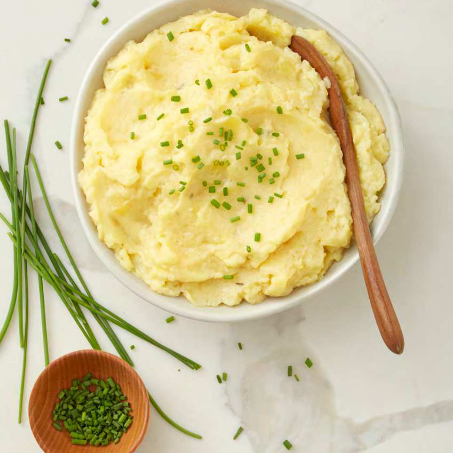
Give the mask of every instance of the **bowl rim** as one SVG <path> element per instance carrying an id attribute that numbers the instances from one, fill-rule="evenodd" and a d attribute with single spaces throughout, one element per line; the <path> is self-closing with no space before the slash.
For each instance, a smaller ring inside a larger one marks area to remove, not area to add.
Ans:
<path id="1" fill-rule="evenodd" d="M 97 230 L 88 214 L 87 203 L 78 183 L 77 137 L 80 121 L 84 122 L 86 111 L 82 111 L 86 93 L 89 89 L 91 78 L 97 67 L 117 42 L 122 40 L 124 45 L 128 41 L 123 36 L 138 22 L 151 15 L 156 15 L 163 10 L 187 4 L 191 0 L 161 0 L 134 16 L 113 33 L 96 54 L 86 72 L 78 93 L 71 125 L 70 148 L 70 172 L 77 213 L 86 237 L 98 257 L 108 269 L 123 285 L 149 303 L 168 312 L 195 320 L 218 322 L 239 322 L 262 318 L 290 309 L 313 297 L 334 283 L 359 261 L 358 251 L 354 241 L 349 247 L 354 249 L 348 260 L 343 259 L 335 264 L 336 270 L 334 275 L 331 268 L 322 279 L 309 286 L 304 287 L 305 292 L 288 300 L 267 296 L 266 300 L 253 306 L 244 302 L 235 307 L 195 307 L 182 296 L 177 297 L 163 296 L 156 293 L 137 277 L 122 267 L 110 249 L 98 239 Z M 399 199 L 403 182 L 403 172 L 405 156 L 402 124 L 397 105 L 385 81 L 366 55 L 351 41 L 333 26 L 315 14 L 291 1 L 283 0 L 262 0 L 266 4 L 287 9 L 317 24 L 339 43 L 348 55 L 360 61 L 368 75 L 373 79 L 381 94 L 388 111 L 385 121 L 388 133 L 390 122 L 393 130 L 393 143 L 390 156 L 394 159 L 394 179 L 392 187 L 387 187 L 387 178 L 385 189 L 389 192 L 385 208 L 382 206 L 372 225 L 372 235 L 375 245 L 381 238 L 393 216 Z M 176 304 L 170 304 L 168 300 L 177 300 Z M 176 11 L 175 16 L 180 16 Z"/>

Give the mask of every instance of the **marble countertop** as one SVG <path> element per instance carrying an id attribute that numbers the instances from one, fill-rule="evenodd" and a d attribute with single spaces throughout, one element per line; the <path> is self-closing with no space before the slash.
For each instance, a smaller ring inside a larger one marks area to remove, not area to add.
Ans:
<path id="1" fill-rule="evenodd" d="M 191 371 L 161 351 L 121 331 L 117 333 L 126 345 L 136 344 L 131 354 L 144 381 L 162 407 L 181 424 L 204 435 L 203 441 L 191 439 L 174 430 L 152 410 L 148 433 L 138 453 L 284 453 L 283 440 L 290 439 L 295 453 L 402 453 L 445 453 L 453 451 L 453 307 L 449 282 L 452 275 L 453 175 L 451 85 L 453 66 L 451 55 L 453 6 L 450 0 L 398 2 L 390 0 L 297 1 L 328 21 L 354 41 L 370 58 L 386 80 L 397 101 L 403 121 L 407 156 L 404 187 L 395 217 L 376 249 L 405 334 L 407 348 L 400 358 L 389 353 L 381 341 L 372 315 L 358 264 L 333 287 L 295 309 L 270 318 L 242 324 L 209 324 L 178 318 L 171 324 L 164 323 L 168 314 L 142 301 L 119 283 L 96 258 L 84 236 L 75 211 L 69 177 L 69 134 L 73 106 L 83 75 L 98 49 L 123 23 L 149 5 L 151 0 L 104 0 L 95 10 L 88 0 L 75 2 L 18 0 L 3 6 L 0 16 L 0 118 L 8 118 L 19 130 L 19 146 L 25 147 L 35 96 L 46 60 L 54 59 L 45 94 L 46 103 L 41 112 L 34 147 L 58 220 L 93 293 L 108 306 L 151 335 L 204 365 L 200 371 Z M 16 318 L 0 347 L 1 384 L 0 388 L 0 452 L 40 452 L 29 429 L 27 416 L 20 426 L 16 423 L 22 356 L 18 341 Z M 88 346 L 56 295 L 47 290 L 48 322 L 51 358 Z M 44 367 L 36 280 L 32 278 L 29 365 L 26 377 L 26 402 L 33 383 Z M 9 303 L 12 280 L 11 246 L 3 224 L 0 228 L 0 318 L 2 323 Z M 58 243 L 46 218 L 42 199 L 35 200 L 40 220 L 53 246 L 59 251 Z M 287 378 L 285 369 L 291 364 L 300 377 L 300 382 Z M 9 206 L 3 192 L 0 196 L 0 211 L 9 213 Z M 227 371 L 229 381 L 219 386 L 215 375 Z M 231 439 L 240 425 L 245 430 L 237 442 Z M 309 370 L 303 362 L 309 356 L 315 365 Z M 0 160 L 5 164 L 5 152 L 2 139 Z M 56 139 L 63 144 L 62 152 L 54 148 Z M 58 103 L 60 96 L 69 96 L 69 102 Z M 105 15 L 111 19 L 106 26 L 100 24 Z M 101 346 L 114 352 L 105 339 Z M 238 350 L 237 341 L 243 342 L 244 350 Z"/>

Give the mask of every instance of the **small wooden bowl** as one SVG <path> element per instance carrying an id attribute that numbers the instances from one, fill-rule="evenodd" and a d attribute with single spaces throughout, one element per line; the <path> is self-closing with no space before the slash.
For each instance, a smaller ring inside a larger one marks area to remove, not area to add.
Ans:
<path id="1" fill-rule="evenodd" d="M 118 357 L 102 351 L 94 350 L 81 350 L 62 356 L 48 365 L 38 378 L 33 388 L 29 402 L 29 421 L 33 434 L 42 450 L 46 453 L 97 453 L 101 450 L 110 453 L 134 453 L 142 441 L 146 432 L 149 420 L 150 406 L 146 389 L 141 379 L 135 370 L 124 361 Z M 112 443 L 108 446 L 99 447 L 87 445 L 81 446 L 72 444 L 69 434 L 65 429 L 61 432 L 52 427 L 52 411 L 58 401 L 57 396 L 61 389 L 71 387 L 73 379 L 81 379 L 90 372 L 95 378 L 106 380 L 110 376 L 121 386 L 122 391 L 127 398 L 132 409 L 133 422 L 117 444 Z"/>

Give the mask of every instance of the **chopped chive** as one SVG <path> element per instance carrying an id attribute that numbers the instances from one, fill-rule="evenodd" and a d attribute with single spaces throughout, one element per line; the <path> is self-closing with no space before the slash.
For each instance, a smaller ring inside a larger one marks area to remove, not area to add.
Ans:
<path id="1" fill-rule="evenodd" d="M 227 373 L 224 372 L 222 375 L 222 378 L 224 382 L 227 381 Z"/>
<path id="2" fill-rule="evenodd" d="M 229 188 L 225 187 L 223 189 L 223 194 L 224 196 L 228 196 L 228 189 Z"/>
<path id="3" fill-rule="evenodd" d="M 268 203 L 273 203 L 274 197 L 270 196 L 268 200 Z"/>
<path id="4" fill-rule="evenodd" d="M 279 152 L 277 148 L 273 148 L 273 152 L 274 156 L 278 156 L 279 154 Z"/>
<path id="5" fill-rule="evenodd" d="M 196 167 L 201 170 L 204 166 L 205 164 L 202 162 Z"/>
<path id="6" fill-rule="evenodd" d="M 183 181 L 179 181 L 180 184 L 183 185 L 187 185 L 187 182 Z"/>
<path id="7" fill-rule="evenodd" d="M 282 198 L 283 196 L 283 195 L 278 193 L 274 193 L 275 196 L 279 198 Z"/>
<path id="8" fill-rule="evenodd" d="M 169 165 L 173 163 L 172 159 L 167 159 L 169 160 L 164 160 L 163 163 L 163 165 Z"/>
<path id="9" fill-rule="evenodd" d="M 245 203 L 245 198 L 243 197 L 238 197 L 237 200 L 238 202 L 242 202 Z"/>
<path id="10" fill-rule="evenodd" d="M 216 191 L 216 190 L 215 186 L 211 186 L 208 188 L 208 192 L 211 193 L 215 193 Z"/>
<path id="11" fill-rule="evenodd" d="M 239 428 L 233 438 L 233 440 L 236 440 L 240 435 L 243 431 L 244 430 L 243 427 L 239 427 Z"/>
<path id="12" fill-rule="evenodd" d="M 132 131 L 130 134 L 130 139 L 133 140 L 135 139 L 135 132 Z"/>
<path id="13" fill-rule="evenodd" d="M 174 40 L 174 36 L 172 32 L 171 31 L 167 33 L 167 37 L 170 42 L 172 42 Z"/>
<path id="14" fill-rule="evenodd" d="M 179 102 L 181 101 L 181 97 L 179 95 L 175 95 L 171 97 L 171 101 L 174 102 Z"/>
<path id="15" fill-rule="evenodd" d="M 281 106 L 278 106 L 277 109 L 277 113 L 279 114 L 283 114 L 283 110 Z"/>
<path id="16" fill-rule="evenodd" d="M 109 22 L 109 18 L 107 17 L 106 17 L 102 20 L 102 24 L 105 25 Z"/>
<path id="17" fill-rule="evenodd" d="M 203 123 L 209 123 L 212 119 L 212 117 L 209 117 L 205 119 L 204 118 Z"/>
<path id="18" fill-rule="evenodd" d="M 241 120 L 243 121 L 241 122 L 248 123 L 248 119 L 246 118 L 242 118 Z"/>
<path id="19" fill-rule="evenodd" d="M 207 89 L 211 89 L 213 85 L 212 86 L 212 82 L 208 77 L 205 82 Z"/>
<path id="20" fill-rule="evenodd" d="M 297 154 L 296 156 L 296 160 L 297 159 L 299 160 L 304 158 L 305 156 L 302 152 L 301 154 Z"/>
<path id="21" fill-rule="evenodd" d="M 227 109 L 223 111 L 224 114 L 228 116 L 230 116 L 232 114 L 232 110 L 231 109 Z"/>
<path id="22" fill-rule="evenodd" d="M 231 280 L 235 277 L 232 275 L 225 275 L 222 277 L 226 280 Z"/>
<path id="23" fill-rule="evenodd" d="M 300 380 L 298 375 L 296 373 L 294 376 L 297 382 L 301 381 Z"/>
<path id="24" fill-rule="evenodd" d="M 248 170 L 248 166 L 246 166 L 244 167 L 247 172 Z"/>
<path id="25" fill-rule="evenodd" d="M 138 120 L 144 120 L 148 117 L 147 116 L 146 114 L 141 114 L 139 115 L 138 116 Z"/>
<path id="26" fill-rule="evenodd" d="M 250 54 L 251 50 L 251 49 L 248 43 L 244 45 L 246 46 L 245 47 L 248 53 L 249 52 Z"/>
<path id="27" fill-rule="evenodd" d="M 200 156 L 194 156 L 196 157 L 192 158 L 192 162 L 194 163 L 198 163 L 201 159 Z"/>
<path id="28" fill-rule="evenodd" d="M 230 220 L 231 223 L 233 223 L 240 220 L 240 216 L 234 216 L 236 217 L 232 217 Z"/>
<path id="29" fill-rule="evenodd" d="M 254 198 L 258 200 L 261 200 L 261 196 L 257 195 L 255 195 Z"/>
<path id="30" fill-rule="evenodd" d="M 263 159 L 263 154 L 262 156 L 259 152 L 257 155 L 257 158 L 261 160 Z"/>
<path id="31" fill-rule="evenodd" d="M 238 347 L 241 351 L 243 348 L 243 346 L 241 342 L 238 342 Z"/>
<path id="32" fill-rule="evenodd" d="M 170 146 L 170 145 L 169 141 L 163 141 L 165 142 L 161 142 L 160 145 L 162 147 L 166 147 Z"/>
<path id="33" fill-rule="evenodd" d="M 221 144 L 220 147 L 219 147 L 221 151 L 225 151 L 226 147 L 224 144 Z"/>
<path id="34" fill-rule="evenodd" d="M 291 365 L 289 366 L 288 367 L 287 373 L 288 377 L 291 377 L 292 375 L 292 367 Z"/>
<path id="35" fill-rule="evenodd" d="M 273 173 L 273 177 L 278 178 L 276 177 L 280 177 L 280 173 L 278 171 Z"/>
<path id="36" fill-rule="evenodd" d="M 241 158 L 241 152 L 237 152 L 236 155 L 236 160 L 240 160 Z"/>
<path id="37" fill-rule="evenodd" d="M 287 440 L 286 439 L 283 443 L 283 445 L 287 448 L 285 449 L 290 450 L 292 448 L 292 444 Z"/>
<path id="38" fill-rule="evenodd" d="M 220 185 L 221 183 L 221 181 L 219 180 L 214 180 L 214 185 Z"/>
<path id="39" fill-rule="evenodd" d="M 268 164 L 271 165 L 272 165 L 272 161 L 273 162 L 271 157 L 269 157 L 268 160 Z"/>
<path id="40" fill-rule="evenodd" d="M 164 118 L 165 114 L 163 113 L 162 113 L 157 117 L 157 121 L 162 120 L 160 119 Z"/>
<path id="41" fill-rule="evenodd" d="M 183 114 L 189 113 L 189 108 L 188 107 L 180 109 L 180 113 Z"/>
<path id="42" fill-rule="evenodd" d="M 225 209 L 229 210 L 231 209 L 231 205 L 229 203 L 225 202 L 223 202 L 222 205 Z"/>
<path id="43" fill-rule="evenodd" d="M 61 102 L 65 102 L 64 101 L 68 100 L 68 96 L 66 96 L 59 98 L 60 103 Z"/>
<path id="44" fill-rule="evenodd" d="M 220 376 L 221 375 L 217 375 L 216 377 L 219 384 L 223 383 L 222 382 L 222 380 Z"/>
<path id="45" fill-rule="evenodd" d="M 261 238 L 261 233 L 257 233 L 259 232 L 255 233 L 254 237 L 254 241 L 256 242 L 260 242 Z"/>
<path id="46" fill-rule="evenodd" d="M 220 204 L 217 200 L 213 199 L 212 198 L 211 203 L 212 205 L 218 209 L 220 208 Z"/>
<path id="47" fill-rule="evenodd" d="M 180 148 L 184 147 L 184 145 L 182 141 L 180 140 L 178 140 L 178 142 L 176 146 L 177 149 L 182 149 Z"/>
<path id="48" fill-rule="evenodd" d="M 311 368 L 313 365 L 313 363 L 311 359 L 309 358 L 307 358 L 305 362 L 306 366 L 309 368 Z"/>
<path id="49" fill-rule="evenodd" d="M 206 136 L 207 135 L 214 135 L 214 132 L 207 132 Z"/>
<path id="50" fill-rule="evenodd" d="M 246 248 L 247 252 L 250 253 L 251 253 L 252 250 L 250 246 L 247 245 Z M 242 349 L 241 347 L 240 349 Z"/>
<path id="51" fill-rule="evenodd" d="M 228 141 L 232 141 L 233 137 L 233 132 L 230 128 L 230 130 L 228 130 Z"/>
<path id="52" fill-rule="evenodd" d="M 231 89 L 230 92 L 230 94 L 234 97 L 236 97 L 238 93 L 237 92 L 235 89 Z"/>
<path id="53" fill-rule="evenodd" d="M 176 164 L 174 165 L 172 166 L 174 167 L 172 167 L 174 171 L 178 171 L 179 170 L 179 166 Z"/>
<path id="54" fill-rule="evenodd" d="M 183 192 L 185 190 L 186 186 L 182 186 L 179 188 L 179 192 Z"/>
<path id="55" fill-rule="evenodd" d="M 173 316 L 171 316 L 166 319 L 166 323 L 170 323 L 174 321 L 175 321 L 175 317 Z"/>
<path id="56" fill-rule="evenodd" d="M 247 143 L 246 140 L 244 140 L 241 142 L 241 146 L 244 146 L 242 147 L 246 146 Z"/>
<path id="57" fill-rule="evenodd" d="M 193 124 L 194 124 L 192 120 L 189 120 L 188 122 L 189 126 L 193 126 Z"/>
<path id="58" fill-rule="evenodd" d="M 280 135 L 278 132 L 272 132 L 272 136 L 277 137 L 281 136 Z"/>
<path id="59" fill-rule="evenodd" d="M 249 214 L 250 212 L 250 215 L 253 211 L 253 206 L 252 204 L 248 204 L 247 209 Z"/>
<path id="60" fill-rule="evenodd" d="M 99 1 L 97 0 L 93 0 L 93 3 L 92 1 L 91 5 L 96 8 L 99 4 Z"/>
<path id="61" fill-rule="evenodd" d="M 244 182 L 237 182 L 237 186 L 244 187 L 245 187 L 246 183 Z"/>
<path id="62" fill-rule="evenodd" d="M 175 193 L 175 189 L 171 189 L 169 192 L 169 195 L 171 195 Z"/>
<path id="63" fill-rule="evenodd" d="M 243 150 L 244 148 L 238 145 L 235 145 L 235 149 L 236 148 L 240 150 Z"/>
<path id="64" fill-rule="evenodd" d="M 256 166 L 256 170 L 259 172 L 261 172 L 265 170 L 265 169 L 264 165 L 260 163 L 260 164 Z"/>
<path id="65" fill-rule="evenodd" d="M 221 142 L 217 139 L 216 139 L 212 141 L 214 142 L 213 143 L 216 145 L 220 145 Z"/>
<path id="66" fill-rule="evenodd" d="M 260 135 L 258 136 L 262 135 L 263 130 L 261 127 L 257 129 L 257 135 Z"/>
<path id="67" fill-rule="evenodd" d="M 274 184 L 275 183 L 275 179 L 274 178 L 270 178 L 269 180 L 269 184 Z"/>
<path id="68" fill-rule="evenodd" d="M 196 79 L 195 82 L 196 85 L 200 86 L 200 82 L 199 79 Z"/>
<path id="69" fill-rule="evenodd" d="M 203 181 L 202 184 L 205 188 L 206 187 L 208 183 L 206 182 L 208 181 Z"/>
<path id="70" fill-rule="evenodd" d="M 70 41 L 71 43 L 71 39 L 67 38 L 65 38 L 64 41 L 69 43 Z"/>
<path id="71" fill-rule="evenodd" d="M 55 143 L 56 147 L 60 150 L 63 148 L 60 142 L 57 140 Z"/>

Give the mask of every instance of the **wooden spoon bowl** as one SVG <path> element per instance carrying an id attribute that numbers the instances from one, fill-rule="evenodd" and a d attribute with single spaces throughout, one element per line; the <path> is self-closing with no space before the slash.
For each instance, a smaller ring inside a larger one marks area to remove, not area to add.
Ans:
<path id="1" fill-rule="evenodd" d="M 47 453 L 93 453 L 101 450 L 110 453 L 131 453 L 135 451 L 143 440 L 148 425 L 150 408 L 146 389 L 140 377 L 132 367 L 120 358 L 106 352 L 95 350 L 81 350 L 63 356 L 49 364 L 38 378 L 33 388 L 29 402 L 29 421 L 33 434 L 42 450 Z M 81 379 L 88 373 L 99 379 L 105 380 L 110 377 L 121 386 L 121 390 L 128 399 L 132 410 L 133 422 L 117 444 L 112 443 L 102 447 L 86 445 L 82 446 L 72 444 L 69 433 L 65 429 L 61 432 L 53 428 L 52 411 L 58 401 L 58 393 L 64 388 L 70 388 L 74 379 Z"/>

